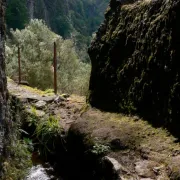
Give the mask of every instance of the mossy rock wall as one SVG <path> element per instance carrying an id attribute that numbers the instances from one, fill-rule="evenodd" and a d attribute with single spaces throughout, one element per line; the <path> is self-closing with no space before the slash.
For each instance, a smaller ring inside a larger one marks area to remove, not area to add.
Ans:
<path id="1" fill-rule="evenodd" d="M 5 9 L 5 0 L 0 0 L 0 177 L 1 175 L 1 169 L 2 155 L 4 146 L 4 142 L 5 126 L 5 122 L 7 111 L 6 112 L 7 106 L 7 96 L 6 81 L 5 70 L 4 47 L 5 29 L 4 15 Z"/>
<path id="2" fill-rule="evenodd" d="M 4 46 L 5 30 L 4 14 L 5 10 L 5 2 L 4 0 L 0 0 L 0 125 L 2 125 L 3 124 L 5 120 L 6 108 L 7 92 L 6 88 L 6 84 L 5 67 L 5 63 Z"/>
<path id="3" fill-rule="evenodd" d="M 144 117 L 150 121 L 158 125 L 164 125 L 175 132 L 180 134 L 180 59 L 180 0 L 144 0 L 124 5 L 120 4 L 120 2 L 115 0 L 111 0 L 110 4 L 105 14 L 105 21 L 100 27 L 89 49 L 89 53 L 92 64 L 92 69 L 90 83 L 90 91 L 89 100 L 92 105 L 101 109 L 129 113 L 136 113 Z"/>

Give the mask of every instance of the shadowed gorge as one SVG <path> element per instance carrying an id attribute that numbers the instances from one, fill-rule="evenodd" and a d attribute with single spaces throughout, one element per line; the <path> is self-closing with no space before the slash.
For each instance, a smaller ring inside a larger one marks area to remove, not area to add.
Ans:
<path id="1" fill-rule="evenodd" d="M 89 101 L 94 106 L 102 109 L 128 113 L 136 113 L 144 117 L 156 125 L 163 125 L 169 128 L 175 133 L 179 135 L 180 119 L 180 90 L 179 77 L 180 73 L 179 64 L 180 50 L 179 52 L 180 31 L 178 23 L 180 18 L 180 0 L 175 0 L 151 1 L 144 0 L 125 5 L 122 5 L 119 1 L 111 0 L 110 5 L 105 15 L 105 21 L 100 27 L 95 38 L 92 43 L 89 52 L 92 64 L 92 70 L 90 84 L 90 92 Z"/>

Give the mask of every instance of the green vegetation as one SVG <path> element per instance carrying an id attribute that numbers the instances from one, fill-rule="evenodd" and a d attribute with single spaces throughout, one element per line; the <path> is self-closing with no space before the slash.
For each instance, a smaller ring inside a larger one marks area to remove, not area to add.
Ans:
<path id="1" fill-rule="evenodd" d="M 29 115 L 27 117 L 28 126 L 31 127 L 36 127 L 37 125 L 38 120 L 36 108 L 32 106 L 31 107 L 31 112 L 33 112 Z"/>
<path id="2" fill-rule="evenodd" d="M 90 151 L 94 154 L 100 156 L 105 154 L 109 152 L 110 150 L 110 146 L 97 143 L 92 147 L 94 148 Z"/>
<path id="3" fill-rule="evenodd" d="M 90 72 L 90 65 L 86 63 L 81 62 L 77 55 L 74 45 L 73 41 L 69 39 L 65 40 L 60 36 L 51 31 L 43 21 L 35 19 L 31 21 L 29 25 L 23 30 L 19 30 L 11 31 L 12 39 L 7 40 L 6 47 L 7 75 L 11 78 L 16 80 L 18 76 L 17 47 L 19 44 L 21 51 L 22 73 L 22 79 L 28 81 L 31 86 L 39 88 L 43 90 L 53 88 L 53 43 L 56 42 L 57 46 L 58 76 L 59 93 L 73 93 L 82 95 L 86 94 L 88 87 L 89 78 Z"/>
<path id="4" fill-rule="evenodd" d="M 51 153 L 53 152 L 55 148 L 55 144 L 58 138 L 60 138 L 60 137 L 62 130 L 61 125 L 60 127 L 59 119 L 57 119 L 53 116 L 49 116 L 49 118 L 47 119 L 41 119 L 38 123 L 36 127 L 35 134 L 35 136 L 38 140 L 39 144 L 39 148 L 40 154 L 45 156 L 46 158 L 47 153 Z"/>
<path id="5" fill-rule="evenodd" d="M 103 14 L 109 1 L 110 0 L 104 0 L 100 1 L 96 0 L 72 0 L 68 1 L 64 0 L 54 0 L 50 1 L 46 0 L 42 0 L 40 1 L 36 1 L 35 4 L 35 17 L 37 18 L 46 20 L 49 23 L 53 30 L 60 34 L 64 37 L 70 36 L 73 30 L 74 31 L 78 32 L 82 35 L 89 36 L 97 29 L 103 18 Z"/>
<path id="6" fill-rule="evenodd" d="M 23 109 L 22 104 L 16 99 L 10 96 L 9 99 L 9 107 L 10 111 L 9 113 L 9 117 L 12 121 L 5 122 L 8 124 L 7 132 L 5 139 L 5 143 L 4 156 L 2 160 L 3 163 L 2 172 L 3 173 L 2 180 L 15 180 L 24 179 L 28 172 L 29 168 L 31 168 L 32 164 L 31 157 L 33 149 L 32 141 L 29 139 L 22 138 L 22 134 L 28 134 L 22 129 L 21 128 L 22 124 L 21 120 L 22 116 L 23 115 L 18 113 L 23 111 Z"/>
<path id="7" fill-rule="evenodd" d="M 22 29 L 23 29 L 28 21 L 28 14 L 26 4 L 26 0 L 12 0 L 8 2 L 8 4 L 6 12 L 6 19 L 7 27 L 10 28 L 17 29 L 15 28 Z"/>
<path id="8" fill-rule="evenodd" d="M 64 38 L 69 38 L 73 39 L 79 58 L 83 57 L 83 61 L 89 61 L 89 58 L 86 52 L 87 51 L 87 47 L 90 43 L 92 33 L 96 31 L 103 20 L 104 16 L 104 12 L 108 4 L 109 0 L 101 0 L 103 1 L 95 0 L 50 0 L 52 1 L 46 0 L 37 0 L 39 1 L 32 0 L 33 4 L 27 0 L 8 0 L 7 3 L 8 4 L 7 9 L 6 18 L 8 30 L 11 28 L 16 29 L 16 28 L 20 29 L 24 28 L 28 21 L 28 13 L 31 17 L 39 19 L 43 19 L 54 32 L 60 35 Z"/>
<path id="9" fill-rule="evenodd" d="M 32 165 L 31 158 L 31 154 L 29 150 L 29 145 L 26 141 L 22 140 L 16 140 L 11 146 L 6 149 L 10 152 L 10 156 L 3 164 L 3 179 L 1 180 L 16 180 L 23 179 L 27 174 L 29 169 Z"/>
<path id="10" fill-rule="evenodd" d="M 103 14 L 108 4 L 109 0 L 104 0 L 99 2 L 98 0 L 75 0 L 77 1 L 72 0 L 68 1 L 64 0 L 51 0 L 53 1 L 45 0 L 33 1 L 34 5 L 33 12 L 33 17 L 45 20 L 52 29 L 52 30 L 56 32 L 64 37 L 70 37 L 72 32 L 76 32 L 78 36 L 85 38 L 84 41 L 89 41 L 88 37 L 95 31 L 96 31 L 103 18 Z M 28 12 L 32 8 L 31 4 L 26 0 L 8 0 L 7 13 L 6 19 L 7 17 L 9 27 L 15 26 L 15 28 L 19 28 L 16 22 L 20 22 L 21 26 L 26 24 Z"/>
<path id="11" fill-rule="evenodd" d="M 45 94 L 52 95 L 54 94 L 54 90 L 52 89 L 47 89 L 43 92 L 45 92 Z"/>

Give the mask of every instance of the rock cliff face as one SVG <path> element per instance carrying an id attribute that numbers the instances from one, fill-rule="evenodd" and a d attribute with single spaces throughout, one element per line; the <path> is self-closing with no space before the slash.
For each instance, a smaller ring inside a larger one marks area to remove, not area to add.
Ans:
<path id="1" fill-rule="evenodd" d="M 92 63 L 92 70 L 90 82 L 90 93 L 89 100 L 92 105 L 102 109 L 122 112 L 139 114 L 157 125 L 164 125 L 172 130 L 179 135 L 180 123 L 180 49 L 180 28 L 179 24 L 180 16 L 180 0 L 145 0 L 134 2 L 122 2 L 115 0 L 111 0 L 109 7 L 105 15 L 105 21 L 100 27 L 89 49 L 89 53 Z"/>
<path id="2" fill-rule="evenodd" d="M 0 0 L 0 163 L 1 161 L 1 156 L 3 148 L 4 129 L 4 126 L 6 114 L 6 105 L 7 97 L 6 82 L 5 69 L 4 52 L 4 45 L 5 31 L 4 20 L 5 4 L 5 0 Z M 1 166 L 1 162 L 0 164 Z"/>

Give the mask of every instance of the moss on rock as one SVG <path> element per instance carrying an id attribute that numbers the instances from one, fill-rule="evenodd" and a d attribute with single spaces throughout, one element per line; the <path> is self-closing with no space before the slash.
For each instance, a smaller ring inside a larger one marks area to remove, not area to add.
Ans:
<path id="1" fill-rule="evenodd" d="M 124 5 L 120 4 L 108 8 L 105 15 L 105 21 L 100 27 L 95 38 L 92 43 L 89 52 L 92 64 L 92 69 L 90 83 L 90 93 L 89 100 L 92 105 L 102 109 L 130 113 L 137 113 L 149 120 L 157 125 L 164 125 L 173 131 L 174 133 L 179 134 L 180 122 L 179 120 L 180 116 L 180 76 L 179 61 L 180 53 L 179 49 L 180 33 L 180 27 L 178 24 L 180 17 L 180 0 L 174 0 L 150 1 L 144 0 Z"/>
<path id="2" fill-rule="evenodd" d="M 2 159 L 4 146 L 5 128 L 5 123 L 7 116 L 7 97 L 8 97 L 6 85 L 7 84 L 6 80 L 5 69 L 5 57 L 4 53 L 5 47 L 4 48 L 5 32 L 5 23 L 4 19 L 5 9 L 5 0 L 0 0 L 0 177 L 1 179 L 2 167 Z"/>

